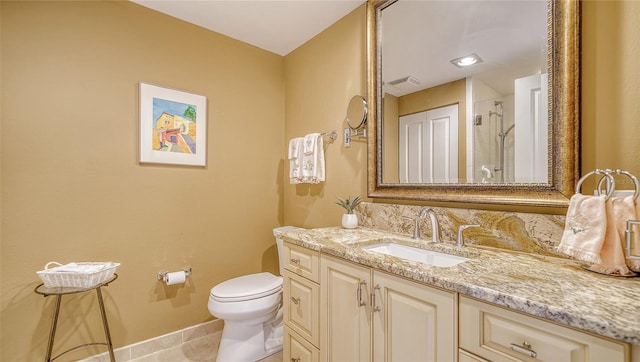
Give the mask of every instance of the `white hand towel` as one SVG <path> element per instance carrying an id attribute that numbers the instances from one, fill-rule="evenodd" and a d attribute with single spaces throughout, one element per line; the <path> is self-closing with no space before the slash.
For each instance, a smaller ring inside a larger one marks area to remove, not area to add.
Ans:
<path id="1" fill-rule="evenodd" d="M 559 251 L 574 258 L 591 263 L 597 264 L 602 262 L 600 255 L 605 235 L 607 220 L 606 218 L 605 195 L 593 196 L 587 196 L 577 193 L 571 197 L 566 217 L 565 226 L 561 242 L 558 247 Z"/>
<path id="2" fill-rule="evenodd" d="M 306 155 L 310 155 L 315 152 L 316 152 L 316 144 L 318 139 L 320 135 L 319 133 L 313 133 L 306 135 L 304 138 L 304 154 Z"/>
<path id="3" fill-rule="evenodd" d="M 288 157 L 290 161 L 290 171 L 289 175 L 290 179 L 290 184 L 297 184 L 302 182 L 302 168 L 303 170 L 302 156 L 303 138 L 301 137 L 290 139 L 288 153 Z"/>
<path id="4" fill-rule="evenodd" d="M 316 184 L 325 180 L 325 173 L 323 141 L 320 133 L 313 133 L 305 136 L 303 141 L 304 149 L 302 156 L 302 182 Z M 310 153 L 306 151 L 310 149 Z"/>
<path id="5" fill-rule="evenodd" d="M 298 158 L 299 154 L 300 147 L 302 143 L 302 138 L 300 137 L 296 137 L 298 138 L 294 138 L 289 141 L 288 158 L 290 160 Z"/>
<path id="6" fill-rule="evenodd" d="M 324 152 L 323 139 L 322 135 L 319 135 L 316 142 L 315 175 L 317 182 L 325 182 L 325 161 Z"/>

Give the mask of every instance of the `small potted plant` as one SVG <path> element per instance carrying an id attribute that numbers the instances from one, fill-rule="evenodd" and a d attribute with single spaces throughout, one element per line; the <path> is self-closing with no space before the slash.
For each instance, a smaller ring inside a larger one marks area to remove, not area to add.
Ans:
<path id="1" fill-rule="evenodd" d="M 342 225 L 344 228 L 351 229 L 357 227 L 358 223 L 357 215 L 354 212 L 356 208 L 362 201 L 359 195 L 351 199 L 350 196 L 346 199 L 338 198 L 337 204 L 343 207 L 347 211 L 342 217 Z"/>

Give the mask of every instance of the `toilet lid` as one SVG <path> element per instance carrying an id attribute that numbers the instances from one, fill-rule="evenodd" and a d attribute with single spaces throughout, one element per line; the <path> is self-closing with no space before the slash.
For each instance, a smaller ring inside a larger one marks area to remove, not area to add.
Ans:
<path id="1" fill-rule="evenodd" d="M 240 301 L 254 299 L 273 294 L 279 292 L 282 288 L 282 278 L 267 272 L 259 273 L 241 276 L 223 282 L 213 287 L 210 294 L 216 300 L 229 302 L 236 301 Z"/>

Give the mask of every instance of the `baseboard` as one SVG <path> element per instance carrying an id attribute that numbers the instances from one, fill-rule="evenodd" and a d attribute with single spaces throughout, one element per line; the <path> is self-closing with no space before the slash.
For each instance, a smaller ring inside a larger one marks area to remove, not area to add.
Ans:
<path id="1" fill-rule="evenodd" d="M 126 362 L 166 349 L 178 346 L 184 343 L 223 330 L 223 320 L 217 319 L 212 321 L 207 322 L 186 328 L 160 336 L 119 348 L 114 349 L 115 359 L 119 362 Z M 108 351 L 100 354 L 89 357 L 79 362 L 96 362 L 109 361 L 109 356 Z"/>

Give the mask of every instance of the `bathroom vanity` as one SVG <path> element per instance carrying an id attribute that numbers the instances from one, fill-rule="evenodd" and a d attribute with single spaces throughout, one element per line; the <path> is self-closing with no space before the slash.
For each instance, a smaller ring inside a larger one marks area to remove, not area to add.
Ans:
<path id="1" fill-rule="evenodd" d="M 478 246 L 455 248 L 450 242 L 436 244 L 414 240 L 404 235 L 363 228 L 349 230 L 338 227 L 285 232 L 284 316 L 285 320 L 284 361 L 369 361 L 373 360 L 476 361 L 550 360 L 561 361 L 640 361 L 640 307 L 636 301 L 640 298 L 640 280 L 633 278 L 615 278 L 584 271 L 579 263 L 564 259 Z M 430 261 L 419 262 L 366 249 L 382 243 L 399 244 L 465 258 L 454 266 L 433 266 Z"/>

